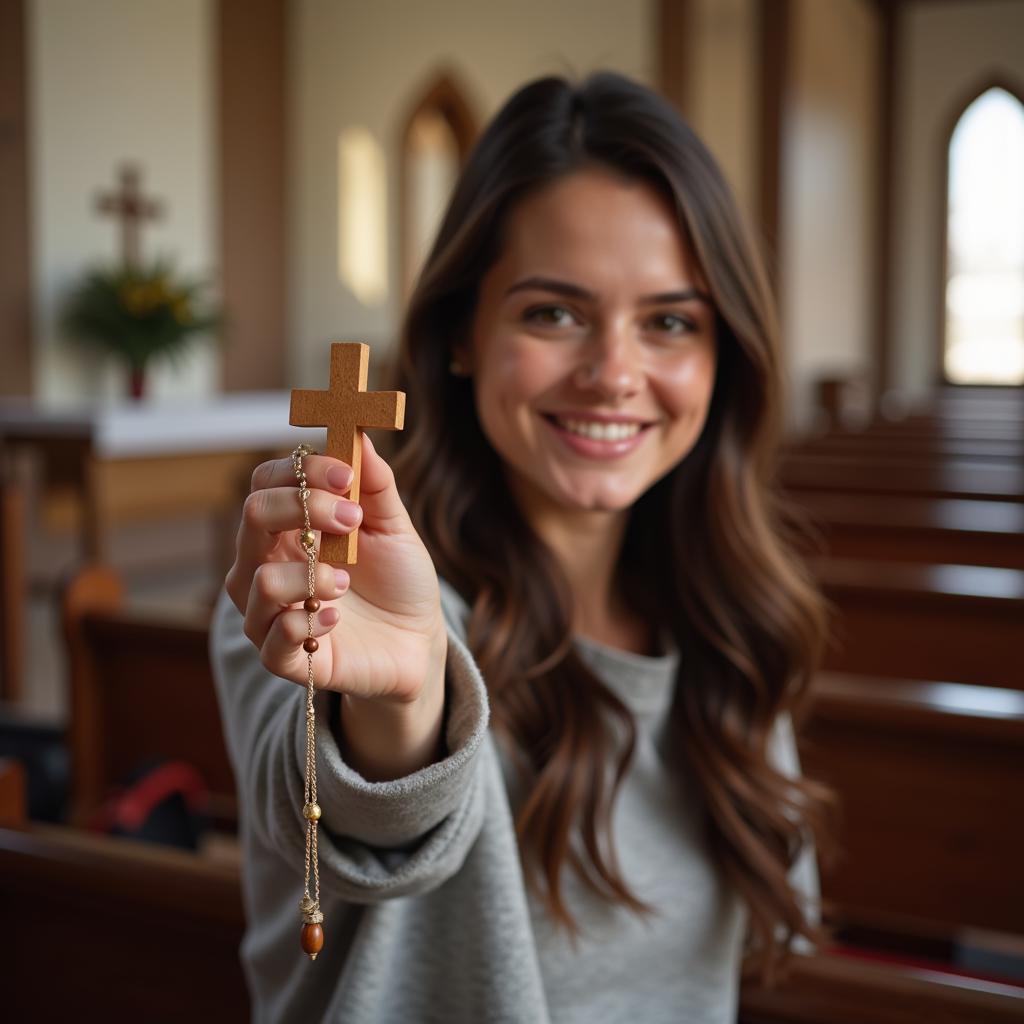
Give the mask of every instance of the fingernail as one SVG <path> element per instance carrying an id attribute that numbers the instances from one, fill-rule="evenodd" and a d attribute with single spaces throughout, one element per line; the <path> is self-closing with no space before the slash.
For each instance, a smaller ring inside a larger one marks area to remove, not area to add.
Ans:
<path id="1" fill-rule="evenodd" d="M 335 581 L 335 587 L 337 592 L 340 592 L 347 588 L 349 581 L 349 576 L 346 570 L 336 570 L 334 571 Z"/>
<path id="2" fill-rule="evenodd" d="M 334 515 L 336 520 L 344 526 L 353 527 L 360 521 L 361 515 L 361 510 L 358 504 L 347 500 L 343 500 L 336 502 L 334 509 Z"/>
<path id="3" fill-rule="evenodd" d="M 337 623 L 340 617 L 338 610 L 334 608 L 327 608 L 320 612 L 318 618 L 320 624 L 325 627 L 330 627 Z"/>
<path id="4" fill-rule="evenodd" d="M 336 465 L 330 467 L 327 472 L 326 477 L 327 483 L 334 489 L 342 491 L 346 490 L 351 484 L 353 474 L 350 467 L 343 465 Z"/>

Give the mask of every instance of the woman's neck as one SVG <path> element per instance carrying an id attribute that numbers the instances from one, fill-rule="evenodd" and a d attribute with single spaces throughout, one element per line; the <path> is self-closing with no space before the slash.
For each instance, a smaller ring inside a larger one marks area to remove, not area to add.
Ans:
<path id="1" fill-rule="evenodd" d="M 650 654 L 653 644 L 650 626 L 629 609 L 617 585 L 616 574 L 630 511 L 572 511 L 561 508 L 532 508 L 528 518 L 534 530 L 552 552 L 568 582 L 572 596 L 574 613 L 573 632 L 608 646 L 644 654 Z"/>

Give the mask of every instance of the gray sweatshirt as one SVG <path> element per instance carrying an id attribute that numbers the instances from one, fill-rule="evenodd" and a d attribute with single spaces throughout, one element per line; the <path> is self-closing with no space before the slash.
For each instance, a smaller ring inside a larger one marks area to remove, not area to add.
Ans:
<path id="1" fill-rule="evenodd" d="M 322 811 L 319 858 L 325 945 L 314 963 L 299 948 L 304 843 L 303 786 L 306 735 L 303 688 L 269 674 L 242 630 L 242 617 L 223 593 L 214 612 L 211 652 L 224 728 L 240 794 L 244 897 L 248 926 L 241 952 L 256 1021 L 355 1024 L 732 1024 L 736 1018 L 739 968 L 746 925 L 746 909 L 713 863 L 704 842 L 700 801 L 682 772 L 671 770 L 666 724 L 679 657 L 641 657 L 579 639 L 576 648 L 596 674 L 631 709 L 637 724 L 637 749 L 613 810 L 613 832 L 623 875 L 635 894 L 658 909 L 647 919 L 595 897 L 569 869 L 562 874 L 565 898 L 584 935 L 574 947 L 525 887 L 513 821 L 519 798 L 510 766 L 489 729 L 485 683 L 464 643 L 465 604 L 449 587 L 441 586 L 449 636 L 445 759 L 398 780 L 369 783 L 344 762 L 328 722 L 337 695 L 316 696 L 318 796 Z M 779 721 L 772 746 L 776 764 L 792 775 L 799 770 L 790 722 Z M 813 906 L 818 896 L 814 852 L 807 849 L 793 870 L 793 882 Z"/>

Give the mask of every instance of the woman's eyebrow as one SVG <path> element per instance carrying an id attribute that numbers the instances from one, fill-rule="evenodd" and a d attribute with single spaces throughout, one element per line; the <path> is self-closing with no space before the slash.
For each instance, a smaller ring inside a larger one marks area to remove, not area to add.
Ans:
<path id="1" fill-rule="evenodd" d="M 506 292 L 506 296 L 523 290 L 544 290 L 569 297 L 593 302 L 598 298 L 595 294 L 576 284 L 551 278 L 533 276 L 522 280 L 512 285 Z M 656 294 L 642 297 L 639 301 L 643 304 L 663 304 L 698 300 L 711 305 L 711 299 L 707 294 L 693 287 L 680 290 Z"/>

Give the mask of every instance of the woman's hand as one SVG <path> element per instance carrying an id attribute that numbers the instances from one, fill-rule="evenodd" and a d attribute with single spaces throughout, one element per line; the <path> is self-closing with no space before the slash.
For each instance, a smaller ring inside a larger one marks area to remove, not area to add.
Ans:
<path id="1" fill-rule="evenodd" d="M 318 687 L 393 705 L 417 703 L 430 679 L 442 687 L 446 642 L 436 570 L 398 495 L 391 469 L 363 436 L 361 506 L 345 498 L 351 482 L 351 469 L 339 460 L 313 454 L 302 459 L 310 491 L 308 502 L 311 526 L 318 534 L 322 531 L 343 535 L 359 525 L 359 564 L 337 570 L 325 564 L 316 565 L 315 592 L 322 605 L 314 617 L 313 635 L 319 638 L 319 650 L 313 655 L 314 679 Z M 244 617 L 246 636 L 260 649 L 262 662 L 275 675 L 305 684 L 308 658 L 301 644 L 307 635 L 307 614 L 301 605 L 308 595 L 306 555 L 297 538 L 304 521 L 290 458 L 263 463 L 255 470 L 238 535 L 236 559 L 226 578 L 227 592 Z"/>

